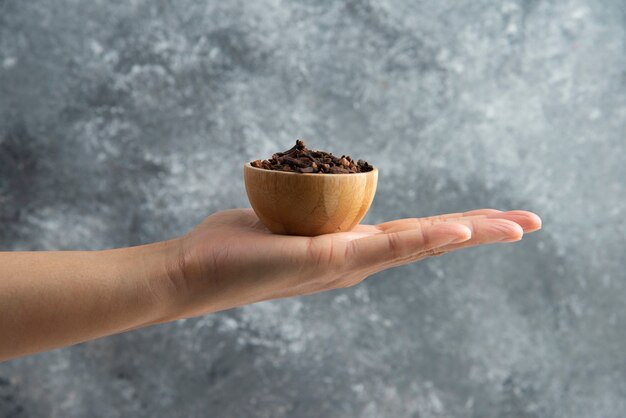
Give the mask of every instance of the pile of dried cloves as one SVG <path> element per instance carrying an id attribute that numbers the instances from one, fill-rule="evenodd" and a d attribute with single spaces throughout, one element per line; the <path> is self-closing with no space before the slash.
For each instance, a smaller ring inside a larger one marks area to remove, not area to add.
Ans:
<path id="1" fill-rule="evenodd" d="M 286 151 L 273 154 L 272 158 L 268 160 L 256 160 L 249 163 L 254 167 L 263 169 L 303 173 L 336 174 L 346 174 L 368 172 L 373 170 L 373 166 L 362 160 L 354 162 L 350 156 L 346 156 L 336 157 L 331 153 L 320 151 L 313 151 L 308 149 L 302 140 L 297 140 L 295 146 Z"/>

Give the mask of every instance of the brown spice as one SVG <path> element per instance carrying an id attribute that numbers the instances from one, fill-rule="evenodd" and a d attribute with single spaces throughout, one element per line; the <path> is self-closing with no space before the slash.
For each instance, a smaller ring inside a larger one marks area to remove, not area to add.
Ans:
<path id="1" fill-rule="evenodd" d="M 373 170 L 373 167 L 363 160 L 359 160 L 355 163 L 351 157 L 343 155 L 339 158 L 330 153 L 319 151 L 313 151 L 308 149 L 302 140 L 297 140 L 295 145 L 290 149 L 286 151 L 274 153 L 269 160 L 257 160 L 250 162 L 251 166 L 262 169 L 283 171 L 304 173 L 335 174 L 346 174 L 368 172 Z"/>

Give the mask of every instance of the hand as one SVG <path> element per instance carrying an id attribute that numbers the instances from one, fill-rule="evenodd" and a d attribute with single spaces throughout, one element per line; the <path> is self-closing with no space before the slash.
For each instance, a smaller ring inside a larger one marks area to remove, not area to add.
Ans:
<path id="1" fill-rule="evenodd" d="M 176 260 L 170 263 L 170 273 L 176 309 L 173 319 L 194 316 L 265 300 L 313 293 L 356 285 L 372 274 L 386 269 L 465 248 L 501 242 L 512 242 L 520 240 L 523 234 L 541 229 L 541 219 L 531 212 L 521 211 L 504 212 L 488 209 L 417 219 L 413 218 L 396 220 L 376 225 L 359 225 L 351 232 L 335 233 L 313 237 L 274 235 L 265 228 L 251 209 L 236 209 L 216 213 L 210 216 L 194 230 L 179 240 Z"/>
<path id="2" fill-rule="evenodd" d="M 176 319 L 194 316 L 270 299 L 306 294 L 355 285 L 378 271 L 463 248 L 490 243 L 518 241 L 524 233 L 538 230 L 542 223 L 536 215 L 524 211 L 502 212 L 488 209 L 429 218 L 396 220 L 378 225 L 359 225 L 354 231 L 312 237 L 272 235 L 260 222 L 252 210 L 241 209 L 221 212 L 211 215 L 193 231 L 177 239 L 134 247 L 93 251 L 0 252 L 0 336 L 0 361 Z"/>

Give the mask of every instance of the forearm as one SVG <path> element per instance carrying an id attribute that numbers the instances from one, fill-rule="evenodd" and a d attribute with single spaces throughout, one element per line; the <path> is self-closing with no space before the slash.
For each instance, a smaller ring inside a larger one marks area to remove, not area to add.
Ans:
<path id="1" fill-rule="evenodd" d="M 175 240 L 145 246 L 101 251 L 17 252 L 0 252 L 0 361 L 10 358 L 68 345 L 167 320 L 172 307 L 169 297 L 171 284 L 168 270 L 175 248 Z"/>

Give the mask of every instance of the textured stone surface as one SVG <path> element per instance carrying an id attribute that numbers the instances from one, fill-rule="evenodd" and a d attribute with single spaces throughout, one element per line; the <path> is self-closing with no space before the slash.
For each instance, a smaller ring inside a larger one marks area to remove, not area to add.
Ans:
<path id="1" fill-rule="evenodd" d="M 243 161 L 265 157 L 302 137 L 312 147 L 365 158 L 380 168 L 380 187 L 367 222 L 485 207 L 532 209 L 543 216 L 545 229 L 518 244 L 469 250 L 379 274 L 358 287 L 309 297 L 265 303 L 195 319 L 159 326 L 0 364 L 0 417 L 621 417 L 626 415 L 626 295 L 624 266 L 626 196 L 626 8 L 622 0 L 414 1 L 154 1 L 0 0 L 0 245 L 2 249 L 106 248 L 162 240 L 185 232 L 209 213 L 226 208 L 247 206 L 240 166 Z"/>

